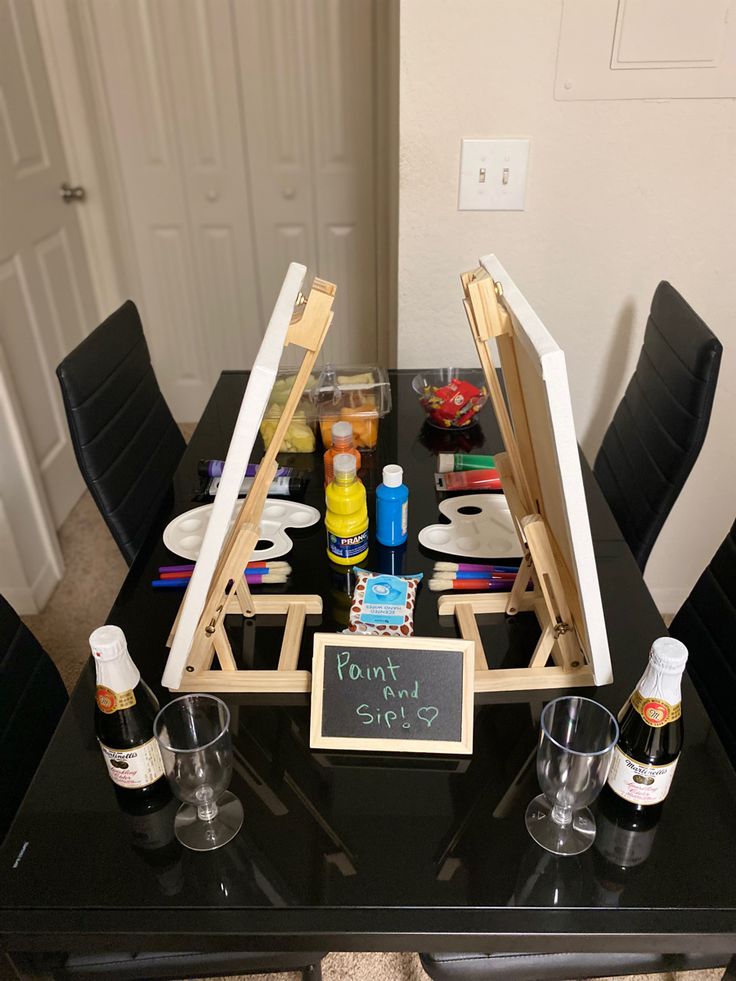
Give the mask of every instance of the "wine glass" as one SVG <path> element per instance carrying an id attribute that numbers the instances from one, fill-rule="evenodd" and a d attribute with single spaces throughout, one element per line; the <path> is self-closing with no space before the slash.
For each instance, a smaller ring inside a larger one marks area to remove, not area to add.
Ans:
<path id="1" fill-rule="evenodd" d="M 537 843 L 556 855 L 574 855 L 583 852 L 591 846 L 595 837 L 595 821 L 588 807 L 598 796 L 608 776 L 619 731 L 617 720 L 605 707 L 590 699 L 578 696 L 565 696 L 549 702 L 542 711 L 540 739 L 537 754 L 537 776 L 543 792 L 530 803 L 526 812 L 526 828 Z"/>
<path id="2" fill-rule="evenodd" d="M 175 816 L 175 834 L 183 846 L 199 851 L 206 851 L 222 847 L 237 834 L 243 822 L 243 809 L 240 800 L 227 790 L 232 774 L 232 745 L 229 731 L 230 713 L 226 704 L 215 696 L 204 694 L 189 694 L 173 700 L 160 710 L 154 721 L 154 733 L 160 748 L 165 771 L 173 792 L 183 803 Z"/>

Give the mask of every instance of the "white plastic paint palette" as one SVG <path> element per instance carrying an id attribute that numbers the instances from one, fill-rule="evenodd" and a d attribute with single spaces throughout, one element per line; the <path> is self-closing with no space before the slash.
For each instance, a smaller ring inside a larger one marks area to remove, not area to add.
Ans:
<path id="1" fill-rule="evenodd" d="M 288 553 L 294 545 L 286 532 L 286 528 L 306 528 L 316 523 L 320 517 L 319 510 L 299 502 L 267 500 L 263 510 L 259 527 L 260 541 L 270 543 L 254 550 L 251 557 L 252 561 L 279 557 Z M 183 513 L 171 521 L 163 533 L 164 544 L 172 553 L 196 562 L 212 510 L 213 504 L 208 504 Z M 237 500 L 228 527 L 228 533 L 236 519 L 242 500 Z"/>
<path id="2" fill-rule="evenodd" d="M 421 530 L 418 537 L 420 544 L 429 549 L 452 555 L 483 558 L 521 558 L 521 549 L 506 498 L 503 494 L 476 494 L 458 496 L 443 500 L 439 506 L 440 513 L 450 519 L 450 523 L 430 525 Z"/>

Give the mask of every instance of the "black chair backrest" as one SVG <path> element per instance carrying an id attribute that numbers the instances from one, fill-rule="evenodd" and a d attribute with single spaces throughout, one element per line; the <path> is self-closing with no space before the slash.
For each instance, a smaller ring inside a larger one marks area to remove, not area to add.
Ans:
<path id="1" fill-rule="evenodd" d="M 152 521 L 170 485 L 172 476 L 186 445 L 157 383 L 137 308 L 129 299 L 89 335 L 64 359 L 57 369 L 74 450 L 84 479 L 126 561 L 130 564 L 140 548 Z"/>
<path id="2" fill-rule="evenodd" d="M 67 693 L 56 667 L 33 635 L 25 626 L 8 602 L 0 595 L 0 843 L 4 837 L 28 787 L 67 702 Z"/>
<path id="3" fill-rule="evenodd" d="M 682 641 L 689 650 L 688 671 L 708 712 L 710 718 L 735 767 L 736 764 L 736 522 L 725 539 L 670 625 L 670 634 Z"/>
<path id="4" fill-rule="evenodd" d="M 655 291 L 638 364 L 604 438 L 595 462 L 594 472 L 622 532 L 642 571 L 660 531 L 696 460 L 707 431 L 718 376 L 722 347 L 715 335 L 669 283 L 661 282 Z"/>

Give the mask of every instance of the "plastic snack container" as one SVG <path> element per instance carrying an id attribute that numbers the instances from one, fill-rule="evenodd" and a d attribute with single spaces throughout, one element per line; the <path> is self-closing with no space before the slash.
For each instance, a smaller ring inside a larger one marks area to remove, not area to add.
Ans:
<path id="1" fill-rule="evenodd" d="M 316 447 L 316 412 L 309 395 L 310 387 L 316 383 L 317 379 L 315 375 L 311 375 L 287 431 L 281 448 L 281 452 L 304 453 L 313 453 Z M 278 372 L 269 402 L 260 425 L 260 431 L 264 444 L 264 448 L 268 448 L 297 375 L 294 369 L 283 369 Z"/>
<path id="2" fill-rule="evenodd" d="M 362 452 L 369 452 L 375 449 L 378 437 L 379 420 L 391 410 L 391 391 L 386 369 L 376 365 L 339 366 L 327 363 L 310 392 L 310 397 L 317 416 L 324 447 L 330 449 L 332 424 L 339 421 L 347 421 L 353 424 L 354 447 Z"/>

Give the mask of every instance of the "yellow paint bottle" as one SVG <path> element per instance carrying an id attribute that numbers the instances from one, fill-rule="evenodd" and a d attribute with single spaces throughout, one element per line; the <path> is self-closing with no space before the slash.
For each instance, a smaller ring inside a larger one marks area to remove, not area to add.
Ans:
<path id="1" fill-rule="evenodd" d="M 325 521 L 327 536 L 327 555 L 332 562 L 342 565 L 354 565 L 364 560 L 368 553 L 368 518 L 365 487 L 356 477 L 356 458 L 349 454 L 337 454 L 333 461 L 334 474 L 333 479 L 326 489 L 326 500 L 327 510 Z"/>

